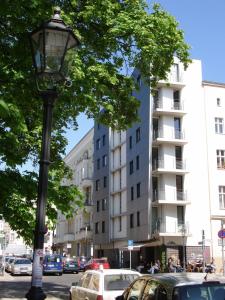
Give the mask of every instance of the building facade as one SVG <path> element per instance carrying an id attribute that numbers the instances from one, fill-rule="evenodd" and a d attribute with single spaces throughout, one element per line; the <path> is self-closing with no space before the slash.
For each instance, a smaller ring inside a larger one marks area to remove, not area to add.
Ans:
<path id="1" fill-rule="evenodd" d="M 194 60 L 186 71 L 177 60 L 172 67 L 167 82 L 160 81 L 157 88 L 153 91 L 144 83 L 138 70 L 134 71 L 133 75 L 141 90 L 134 91 L 134 95 L 140 100 L 139 114 L 141 122 L 134 125 L 125 132 L 114 132 L 109 128 L 95 123 L 94 136 L 94 188 L 93 192 L 94 206 L 94 243 L 95 255 L 108 257 L 113 265 L 120 265 L 127 266 L 129 258 L 128 247 L 128 241 L 132 241 L 134 245 L 132 253 L 133 265 L 137 264 L 141 255 L 147 261 L 158 259 L 165 265 L 169 257 L 174 256 L 184 263 L 192 259 L 203 258 L 208 262 L 213 256 L 218 265 L 221 260 L 221 242 L 218 238 L 217 232 L 222 227 L 224 212 L 224 186 L 225 179 L 224 166 L 224 149 L 225 85 L 206 82 L 202 80 L 202 69 L 200 60 Z"/>
<path id="2" fill-rule="evenodd" d="M 62 254 L 66 254 L 72 256 L 87 256 L 89 257 L 93 255 L 93 216 L 92 217 L 93 203 L 92 193 L 93 185 L 93 129 L 91 129 L 70 152 L 64 159 L 65 163 L 70 167 L 73 173 L 73 177 L 71 181 L 64 181 L 63 184 L 67 185 L 71 183 L 79 187 L 79 189 L 83 192 L 84 198 L 84 207 L 77 210 L 72 219 L 67 220 L 63 214 L 59 210 L 54 240 L 54 250 Z"/>

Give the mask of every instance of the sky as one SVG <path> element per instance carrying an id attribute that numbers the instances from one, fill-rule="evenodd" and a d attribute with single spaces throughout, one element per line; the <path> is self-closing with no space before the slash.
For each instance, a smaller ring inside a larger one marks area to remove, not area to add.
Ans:
<path id="1" fill-rule="evenodd" d="M 179 28 L 183 30 L 185 41 L 191 46 L 190 55 L 192 59 L 198 59 L 202 61 L 203 76 L 203 80 L 225 83 L 225 0 L 156 0 L 154 1 L 148 0 L 148 4 L 152 4 L 155 2 L 159 3 L 163 8 L 176 18 L 179 24 Z M 66 153 L 68 153 L 93 125 L 93 120 L 88 120 L 84 115 L 80 115 L 78 119 L 79 127 L 77 131 L 68 130 L 66 137 L 68 138 L 69 143 L 66 149 Z"/>

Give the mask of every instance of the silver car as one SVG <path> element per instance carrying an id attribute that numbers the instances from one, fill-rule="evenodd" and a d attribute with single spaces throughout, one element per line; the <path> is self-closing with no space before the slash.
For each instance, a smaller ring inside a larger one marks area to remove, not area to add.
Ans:
<path id="1" fill-rule="evenodd" d="M 17 258 L 19 259 L 15 259 L 11 266 L 11 274 L 13 275 L 26 274 L 31 275 L 32 273 L 32 263 L 29 259 L 23 258 Z"/>
<path id="2" fill-rule="evenodd" d="M 135 280 L 124 292 L 121 296 L 116 297 L 116 300 L 184 300 L 225 300 L 225 277 L 217 275 L 212 274 L 208 274 L 206 277 L 204 273 L 184 273 L 165 273 L 148 275 L 144 275 Z"/>

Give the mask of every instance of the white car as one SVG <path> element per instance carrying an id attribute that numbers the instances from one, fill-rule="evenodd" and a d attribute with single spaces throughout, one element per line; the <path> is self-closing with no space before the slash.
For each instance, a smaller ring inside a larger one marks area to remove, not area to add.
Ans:
<path id="1" fill-rule="evenodd" d="M 31 275 L 32 273 L 32 263 L 29 259 L 23 258 L 17 258 L 19 259 L 15 259 L 11 266 L 11 274 L 13 275 L 26 274 Z"/>
<path id="2" fill-rule="evenodd" d="M 77 283 L 74 283 L 70 289 L 70 300 L 114 300 L 116 296 L 121 295 L 125 289 L 129 286 L 130 283 L 141 275 L 139 272 L 126 269 L 103 269 L 99 270 L 89 270 L 85 272 Z"/>

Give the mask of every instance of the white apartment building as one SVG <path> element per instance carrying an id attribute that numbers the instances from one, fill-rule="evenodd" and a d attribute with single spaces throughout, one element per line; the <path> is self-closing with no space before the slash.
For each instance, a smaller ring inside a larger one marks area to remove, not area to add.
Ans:
<path id="1" fill-rule="evenodd" d="M 134 247 L 132 258 L 134 266 L 138 263 L 140 255 L 150 262 L 159 258 L 164 266 L 170 256 L 175 256 L 183 262 L 202 256 L 208 262 L 213 256 L 217 265 L 221 265 L 222 250 L 221 241 L 218 237 L 218 232 L 221 228 L 225 214 L 225 171 L 224 167 L 225 153 L 224 119 L 225 115 L 225 85 L 203 81 L 201 62 L 195 59 L 186 71 L 177 60 L 174 64 L 168 77 L 168 82 L 161 81 L 154 93 L 145 84 L 137 70 L 132 73 L 140 87 L 140 91 L 134 91 L 134 95 L 140 100 L 141 104 L 139 111 L 141 122 L 134 125 L 125 132 L 114 132 L 110 129 L 99 124 L 95 124 L 94 133 L 94 187 L 93 191 L 94 207 L 94 255 L 99 256 L 108 256 L 112 265 L 126 265 L 129 258 L 127 251 L 128 241 L 133 241 Z"/>
<path id="2" fill-rule="evenodd" d="M 74 184 L 80 188 L 84 195 L 84 208 L 78 209 L 73 218 L 67 220 L 59 210 L 56 229 L 54 240 L 54 250 L 62 254 L 68 254 L 71 256 L 79 256 L 84 255 L 90 257 L 93 253 L 93 239 L 92 235 L 93 225 L 92 215 L 93 205 L 92 199 L 93 179 L 92 181 L 93 173 L 93 129 L 91 129 L 68 154 L 64 159 L 65 163 L 72 169 L 73 175 L 72 181 L 64 181 L 63 185 Z"/>

